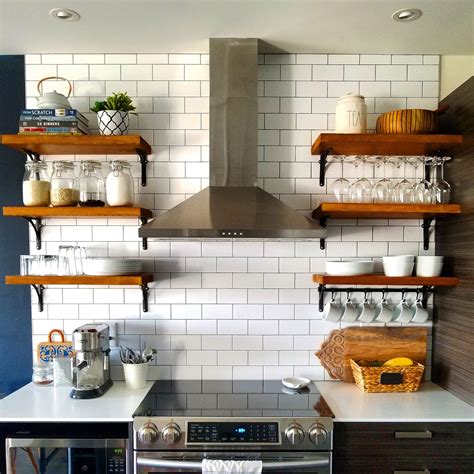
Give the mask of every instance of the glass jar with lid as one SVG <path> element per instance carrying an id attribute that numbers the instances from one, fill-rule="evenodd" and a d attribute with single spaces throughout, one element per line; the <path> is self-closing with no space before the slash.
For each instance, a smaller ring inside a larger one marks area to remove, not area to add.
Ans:
<path id="1" fill-rule="evenodd" d="M 99 161 L 81 161 L 81 169 L 79 177 L 79 205 L 83 207 L 103 207 L 105 204 L 105 182 L 101 170 L 102 166 Z"/>
<path id="2" fill-rule="evenodd" d="M 53 161 L 53 170 L 51 178 L 51 206 L 66 207 L 77 206 L 79 199 L 79 192 L 77 179 L 74 170 L 74 163 L 67 161 Z"/>
<path id="3" fill-rule="evenodd" d="M 38 161 L 25 162 L 25 172 L 23 180 L 23 185 L 22 189 L 23 193 L 23 204 L 26 206 L 49 206 L 50 202 L 50 187 L 51 189 L 46 163 Z"/>
<path id="4" fill-rule="evenodd" d="M 134 191 L 133 178 L 130 172 L 130 163 L 126 161 L 115 160 L 110 163 L 111 170 L 108 175 L 106 181 L 106 188 L 107 204 L 110 206 L 133 206 L 134 200 Z"/>

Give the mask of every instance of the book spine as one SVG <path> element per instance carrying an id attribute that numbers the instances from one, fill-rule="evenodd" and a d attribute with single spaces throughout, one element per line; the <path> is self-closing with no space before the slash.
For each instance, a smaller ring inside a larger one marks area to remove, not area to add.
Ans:
<path id="1" fill-rule="evenodd" d="M 20 120 L 19 126 L 24 127 L 66 127 L 68 128 L 81 126 L 83 124 L 75 120 L 60 120 L 56 121 L 52 120 Z"/>
<path id="2" fill-rule="evenodd" d="M 89 134 L 76 127 L 19 127 L 19 134 L 67 134 L 82 135 Z"/>
<path id="3" fill-rule="evenodd" d="M 64 117 L 48 116 L 35 116 L 21 115 L 19 119 L 20 122 L 25 121 L 32 121 L 55 122 L 59 122 L 63 123 L 78 122 L 85 126 L 89 126 L 88 121 L 84 121 L 84 120 L 77 116 Z"/>
<path id="4" fill-rule="evenodd" d="M 76 109 L 21 109 L 21 115 L 27 117 L 79 117 L 84 121 L 88 120 Z"/>

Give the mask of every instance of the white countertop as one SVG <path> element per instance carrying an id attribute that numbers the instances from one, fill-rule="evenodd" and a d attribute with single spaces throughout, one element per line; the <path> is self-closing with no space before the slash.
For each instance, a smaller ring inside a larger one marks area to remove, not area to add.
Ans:
<path id="1" fill-rule="evenodd" d="M 30 383 L 0 401 L 0 422 L 128 422 L 132 421 L 132 415 L 152 386 L 153 382 L 148 382 L 145 388 L 136 390 L 127 390 L 125 382 L 114 382 L 113 386 L 102 396 L 94 399 L 86 400 L 76 400 L 69 397 L 70 387 L 41 386 Z"/>
<path id="2" fill-rule="evenodd" d="M 365 393 L 359 390 L 354 383 L 348 383 L 336 382 L 316 382 L 316 386 L 335 415 L 334 421 L 347 422 L 474 422 L 474 407 L 469 405 L 435 384 L 430 382 L 423 383 L 418 392 L 406 393 Z"/>

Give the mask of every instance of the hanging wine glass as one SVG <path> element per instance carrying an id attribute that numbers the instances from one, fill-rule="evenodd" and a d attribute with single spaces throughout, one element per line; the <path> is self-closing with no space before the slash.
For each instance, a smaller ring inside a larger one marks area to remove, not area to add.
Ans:
<path id="1" fill-rule="evenodd" d="M 349 181 L 344 176 L 344 160 L 348 157 L 342 156 L 335 156 L 334 159 L 341 162 L 341 177 L 334 182 L 332 188 L 337 201 L 338 202 L 348 202 L 350 199 L 350 195 L 351 185 Z"/>
<path id="2" fill-rule="evenodd" d="M 432 203 L 432 186 L 430 182 L 425 177 L 425 170 L 431 158 L 427 157 L 421 157 L 421 161 L 423 165 L 423 176 L 421 180 L 417 183 L 415 185 L 413 189 L 414 202 L 418 203 L 427 204 Z"/>
<path id="3" fill-rule="evenodd" d="M 432 189 L 433 199 L 436 203 L 443 204 L 448 204 L 450 201 L 451 187 L 448 182 L 444 180 L 444 165 L 445 161 L 449 160 L 449 157 L 441 157 L 435 159 L 436 165 L 438 169 L 437 178 L 434 184 Z"/>
<path id="4" fill-rule="evenodd" d="M 406 166 L 408 162 L 408 157 L 400 157 L 400 163 L 404 165 L 404 176 L 402 180 L 397 184 L 395 188 L 395 192 L 397 196 L 397 202 L 406 204 L 407 203 L 413 203 L 413 187 L 406 177 Z"/>
<path id="5" fill-rule="evenodd" d="M 379 167 L 383 162 L 383 179 L 379 180 L 373 188 L 373 192 L 374 202 L 380 202 L 378 203 L 388 202 L 392 201 L 393 196 L 394 186 L 392 182 L 389 178 L 386 178 L 386 166 L 389 161 L 389 158 L 385 156 L 386 157 L 378 157 L 377 166 Z"/>
<path id="6" fill-rule="evenodd" d="M 354 202 L 364 203 L 368 203 L 372 202 L 372 194 L 373 186 L 371 181 L 365 177 L 365 165 L 368 157 L 364 155 L 365 156 L 360 156 L 360 160 L 362 163 L 362 177 L 354 183 L 352 192 Z"/>

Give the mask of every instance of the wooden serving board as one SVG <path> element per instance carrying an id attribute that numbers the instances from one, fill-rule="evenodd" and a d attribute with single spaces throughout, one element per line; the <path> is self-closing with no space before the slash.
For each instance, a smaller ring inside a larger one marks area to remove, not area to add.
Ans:
<path id="1" fill-rule="evenodd" d="M 405 327 L 351 327 L 341 330 L 333 330 L 325 341 L 321 344 L 321 350 L 314 354 L 320 359 L 323 366 L 329 373 L 332 378 L 336 378 L 345 382 L 354 382 L 349 359 L 362 359 L 385 360 L 396 357 L 407 357 L 424 365 L 426 357 L 427 328 Z"/>

